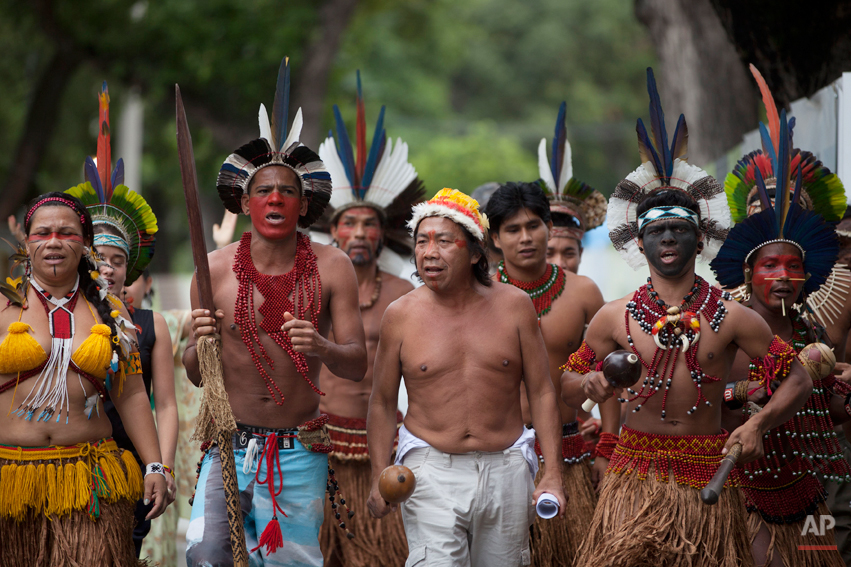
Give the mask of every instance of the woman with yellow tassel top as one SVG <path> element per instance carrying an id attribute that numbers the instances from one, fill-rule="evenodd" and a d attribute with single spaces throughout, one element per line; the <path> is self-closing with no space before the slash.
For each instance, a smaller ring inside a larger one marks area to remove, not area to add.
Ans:
<path id="1" fill-rule="evenodd" d="M 143 275 L 154 254 L 157 220 L 151 208 L 143 197 L 123 184 L 120 178 L 123 161 L 119 160 L 115 170 L 119 173 L 103 180 L 107 183 L 102 185 L 100 175 L 93 174 L 97 169 L 93 161 L 87 165 L 90 180 L 64 192 L 79 199 L 92 217 L 94 236 L 94 247 L 104 262 L 100 267 L 100 273 L 108 284 L 107 292 L 125 300 L 124 286 L 132 284 Z M 138 305 L 134 306 L 127 305 L 132 323 L 135 327 L 142 377 L 146 394 L 150 397 L 152 392 L 156 411 L 157 432 L 167 484 L 167 503 L 174 502 L 175 484 L 173 469 L 178 431 L 178 417 L 173 374 L 173 357 L 168 325 L 161 315 Z M 129 427 L 118 413 L 113 395 L 103 405 L 112 426 L 112 436 L 118 447 L 131 452 L 140 466 L 145 465 L 128 433 Z M 152 506 L 140 499 L 136 504 L 133 540 L 137 558 L 141 551 L 143 540 L 150 531 L 151 523 L 147 518 Z M 108 112 L 108 97 L 102 103 L 102 112 Z M 101 142 L 108 148 L 108 139 Z"/>
<path id="2" fill-rule="evenodd" d="M 132 543 L 133 508 L 139 497 L 153 504 L 149 519 L 160 515 L 167 505 L 167 485 L 151 409 L 141 377 L 135 330 L 121 301 L 107 294 L 107 284 L 97 270 L 101 262 L 91 247 L 94 239 L 91 215 L 79 199 L 65 193 L 49 193 L 36 198 L 28 208 L 23 222 L 26 242 L 13 257 L 14 264 L 24 266 L 24 275 L 0 284 L 0 289 L 8 300 L 0 309 L 0 458 L 0 563 L 4 567 L 67 567 L 81 565 L 96 567 L 140 565 Z M 102 405 L 109 393 L 146 467 L 145 478 L 132 455 L 119 449 L 110 437 L 112 428 Z M 121 177 L 120 164 L 107 182 L 110 163 L 108 144 L 98 142 L 100 171 L 87 159 L 87 177 L 108 188 Z M 108 120 L 102 111 L 101 130 L 108 136 Z"/>

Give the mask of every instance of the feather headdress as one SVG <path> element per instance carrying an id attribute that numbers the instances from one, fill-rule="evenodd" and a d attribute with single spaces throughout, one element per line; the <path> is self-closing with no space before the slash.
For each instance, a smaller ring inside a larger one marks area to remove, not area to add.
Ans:
<path id="1" fill-rule="evenodd" d="M 317 154 L 299 142 L 303 122 L 301 108 L 297 112 L 290 128 L 288 121 L 290 74 L 288 58 L 284 58 L 279 68 L 271 120 L 264 105 L 260 105 L 259 115 L 260 137 L 238 148 L 223 163 L 217 178 L 217 188 L 220 197 L 228 211 L 238 214 L 242 213 L 241 196 L 246 193 L 255 174 L 265 167 L 274 165 L 288 167 L 300 178 L 303 194 L 310 201 L 305 215 L 300 216 L 298 223 L 301 228 L 307 228 L 322 215 L 331 195 L 331 177 Z"/>
<path id="2" fill-rule="evenodd" d="M 725 239 L 731 223 L 723 188 L 717 180 L 701 169 L 687 162 L 688 131 L 684 116 L 680 115 L 670 145 L 665 127 L 664 116 L 652 69 L 648 67 L 647 76 L 652 138 L 648 135 L 644 122 L 639 118 L 637 122 L 639 152 L 642 164 L 619 183 L 609 200 L 607 211 L 607 224 L 611 241 L 630 266 L 637 269 L 645 264 L 646 260 L 637 247 L 639 233 L 636 210 L 639 204 L 653 192 L 662 188 L 679 190 L 688 194 L 698 203 L 700 210 L 699 230 L 704 234 L 704 249 L 698 257 L 707 262 L 714 258 Z"/>
<path id="3" fill-rule="evenodd" d="M 746 154 L 725 178 L 725 189 L 734 222 L 740 222 L 749 215 L 761 210 L 761 200 L 757 198 L 756 169 L 760 172 L 770 196 L 775 192 L 776 176 L 773 166 L 774 158 L 779 150 L 780 118 L 774 99 L 765 81 L 755 66 L 751 64 L 750 69 L 759 87 L 766 112 L 768 125 L 760 123 L 760 131 L 763 148 Z M 841 180 L 818 160 L 813 153 L 795 148 L 791 150 L 790 171 L 801 169 L 802 184 L 799 204 L 806 209 L 813 210 L 827 221 L 840 221 L 846 209 L 845 191 Z M 793 117 L 787 124 L 790 137 L 794 123 Z"/>
<path id="4" fill-rule="evenodd" d="M 78 199 L 87 207 L 95 227 L 100 224 L 111 226 L 121 234 L 119 245 L 128 254 L 125 285 L 130 285 L 142 274 L 154 255 L 155 235 L 158 229 L 156 217 L 143 197 L 123 184 L 124 178 L 123 160 L 119 159 L 113 170 L 111 162 L 108 83 L 104 82 L 99 97 L 99 128 L 97 144 L 97 163 L 90 157 L 86 158 L 84 169 L 87 181 L 65 191 Z M 100 235 L 95 235 L 96 247 Z"/>
<path id="5" fill-rule="evenodd" d="M 561 102 L 552 141 L 552 162 L 547 159 L 547 140 L 543 137 L 538 148 L 539 182 L 550 200 L 550 207 L 552 212 L 567 214 L 577 219 L 579 226 L 569 230 L 570 234 L 580 240 L 586 231 L 600 226 L 605 220 L 607 202 L 604 196 L 593 188 L 573 177 L 572 156 L 570 144 L 566 136 L 565 112 L 567 103 Z"/>
<path id="6" fill-rule="evenodd" d="M 413 165 L 408 162 L 408 146 L 399 138 L 394 145 L 392 139 L 388 140 L 384 126 L 385 106 L 381 107 L 371 144 L 367 153 L 365 109 L 359 70 L 357 76 L 356 122 L 355 141 L 357 151 L 355 156 L 347 130 L 338 106 L 334 105 L 336 138 L 332 132 L 319 147 L 319 155 L 330 173 L 333 187 L 328 211 L 315 228 L 326 233 L 345 210 L 356 207 L 369 207 L 377 211 L 381 219 L 388 248 L 404 256 L 411 254 L 412 248 L 405 222 L 411 217 L 411 207 L 422 200 L 425 190 Z"/>
<path id="7" fill-rule="evenodd" d="M 711 264 L 719 283 L 726 288 L 732 288 L 746 283 L 742 266 L 762 247 L 772 243 L 783 242 L 791 244 L 800 250 L 805 272 L 809 276 L 803 287 L 804 294 L 814 293 L 825 282 L 833 267 L 838 254 L 838 241 L 834 229 L 826 223 L 820 215 L 802 208 L 799 204 L 799 198 L 802 187 L 802 176 L 800 164 L 794 172 L 789 171 L 792 159 L 791 134 L 784 109 L 780 113 L 776 139 L 772 139 L 764 124 L 760 125 L 764 144 L 773 146 L 771 157 L 773 171 L 776 172 L 776 198 L 772 204 L 760 167 L 754 169 L 757 193 L 763 210 L 746 218 L 732 229 L 727 240 Z"/>
<path id="8" fill-rule="evenodd" d="M 475 199 L 457 190 L 444 188 L 428 201 L 420 203 L 414 206 L 412 212 L 412 217 L 408 222 L 408 228 L 413 236 L 421 220 L 430 217 L 444 217 L 458 224 L 471 233 L 473 237 L 482 242 L 486 242 L 489 225 L 487 216 L 480 211 L 479 204 Z"/>

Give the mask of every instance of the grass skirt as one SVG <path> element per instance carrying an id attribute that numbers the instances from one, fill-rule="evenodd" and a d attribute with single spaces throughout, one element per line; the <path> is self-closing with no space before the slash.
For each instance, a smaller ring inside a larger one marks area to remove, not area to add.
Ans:
<path id="1" fill-rule="evenodd" d="M 373 518 L 368 511 L 367 504 L 371 487 L 371 464 L 369 460 L 366 442 L 366 421 L 329 415 L 328 429 L 332 442 L 333 450 L 329 455 L 329 465 L 335 472 L 335 476 L 349 508 L 355 512 L 354 516 L 346 521 L 347 528 L 355 535 L 354 539 L 347 539 L 345 531 L 339 528 L 329 501 L 325 502 L 325 519 L 320 530 L 320 546 L 326 567 L 338 566 L 351 567 L 403 567 L 408 556 L 407 542 L 400 512 L 392 513 L 380 520 Z M 397 414 L 397 422 L 401 424 L 401 414 Z"/>
<path id="2" fill-rule="evenodd" d="M 833 530 L 825 530 L 825 536 L 820 536 L 815 534 L 810 526 L 805 535 L 801 535 L 805 528 L 805 520 L 789 523 L 774 523 L 766 522 L 758 512 L 750 512 L 748 516 L 747 522 L 750 539 L 753 543 L 761 529 L 767 530 L 770 540 L 765 553 L 764 564 L 768 565 L 778 555 L 786 567 L 845 567 L 845 563 L 837 549 Z M 814 515 L 816 528 L 820 527 L 819 516 L 830 515 L 830 511 L 824 502 L 817 504 L 817 509 Z M 834 549 L 798 549 L 805 546 L 831 547 Z"/>
<path id="3" fill-rule="evenodd" d="M 564 517 L 545 520 L 537 516 L 532 528 L 530 543 L 533 567 L 568 567 L 572 566 L 580 546 L 587 534 L 594 512 L 597 498 L 591 482 L 590 469 L 586 462 L 563 463 L 563 478 L 565 495 L 569 498 Z M 535 481 L 536 487 L 544 471 L 545 466 L 542 461 Z"/>
<path id="4" fill-rule="evenodd" d="M 0 446 L 0 564 L 4 567 L 133 567 L 145 564 L 137 559 L 131 535 L 134 523 L 133 511 L 137 500 L 144 494 L 141 471 L 130 453 L 119 450 L 113 441 L 105 440 L 94 444 L 84 443 L 68 447 L 43 447 L 37 448 Z"/>
<path id="5" fill-rule="evenodd" d="M 704 436 L 671 436 L 649 435 L 624 427 L 608 468 L 605 481 L 588 535 L 581 547 L 576 565 L 585 567 L 753 567 L 752 549 L 747 536 L 744 505 L 738 490 L 723 489 L 717 505 L 707 506 L 700 501 L 699 492 L 717 468 L 726 435 Z"/>

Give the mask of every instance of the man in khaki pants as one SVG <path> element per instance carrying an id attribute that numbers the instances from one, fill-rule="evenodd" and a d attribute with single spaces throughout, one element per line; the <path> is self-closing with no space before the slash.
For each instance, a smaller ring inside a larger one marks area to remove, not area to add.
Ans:
<path id="1" fill-rule="evenodd" d="M 490 281 L 485 253 L 487 218 L 478 211 L 478 203 L 460 192 L 444 189 L 428 202 L 415 206 L 409 226 L 414 236 L 417 273 L 426 284 L 389 305 L 381 325 L 367 425 L 373 481 L 368 507 L 373 515 L 381 518 L 393 510 L 378 493 L 378 478 L 390 460 L 396 428 L 395 412 L 401 375 L 405 376 L 410 406 L 400 433 L 396 460 L 414 470 L 418 487 L 401 508 L 410 550 L 406 565 L 508 567 L 530 564 L 529 529 L 533 519 L 534 500 L 545 491 L 557 498 L 562 515 L 566 499 L 563 493 L 559 452 L 559 420 L 554 389 L 548 373 L 546 350 L 530 297 L 518 288 Z M 533 479 L 538 464 L 533 448 L 535 432 L 524 427 L 520 407 L 521 380 L 525 385 L 531 411 L 544 457 L 551 466 L 535 491 Z"/>

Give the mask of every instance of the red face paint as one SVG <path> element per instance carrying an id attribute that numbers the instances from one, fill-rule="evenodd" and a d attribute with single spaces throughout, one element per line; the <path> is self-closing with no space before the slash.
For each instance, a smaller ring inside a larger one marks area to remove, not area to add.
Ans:
<path id="1" fill-rule="evenodd" d="M 426 250 L 425 255 L 428 256 L 432 255 L 436 247 L 436 233 L 433 229 L 427 232 L 428 238 L 428 245 Z"/>
<path id="2" fill-rule="evenodd" d="M 248 204 L 252 224 L 259 234 L 269 240 L 278 240 L 290 237 L 295 233 L 301 206 L 301 199 L 296 196 L 284 196 L 277 189 L 264 194 L 250 197 Z"/>
<path id="3" fill-rule="evenodd" d="M 454 242 L 458 248 L 465 249 L 467 248 L 467 241 L 464 239 L 456 239 Z"/>
<path id="4" fill-rule="evenodd" d="M 42 233 L 31 234 L 28 238 L 28 242 L 33 242 L 48 241 L 54 239 L 79 243 L 80 245 L 84 244 L 83 237 L 77 234 L 68 234 L 56 232 L 47 233 L 41 232 Z"/>
<path id="5" fill-rule="evenodd" d="M 791 290 L 783 299 L 790 305 L 796 301 L 804 284 L 805 275 L 802 261 L 799 255 L 793 254 L 778 254 L 760 257 L 755 264 L 752 285 L 755 293 L 760 293 L 766 305 L 771 305 L 772 299 L 775 304 L 782 300 L 771 295 L 773 291 L 782 291 Z"/>
<path id="6" fill-rule="evenodd" d="M 369 207 L 355 207 L 344 212 L 336 224 L 335 239 L 340 249 L 347 253 L 354 264 L 365 264 L 371 262 L 378 254 L 383 235 L 379 217 L 375 210 Z"/>

